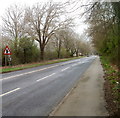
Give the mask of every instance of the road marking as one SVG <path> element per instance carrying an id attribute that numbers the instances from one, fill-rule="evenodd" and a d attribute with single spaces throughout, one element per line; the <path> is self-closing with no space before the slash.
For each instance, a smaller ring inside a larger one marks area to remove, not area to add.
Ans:
<path id="1" fill-rule="evenodd" d="M 52 74 L 44 77 L 40 79 L 36 80 L 37 82 L 43 80 L 56 74 L 57 73 L 52 73 Z"/>
<path id="2" fill-rule="evenodd" d="M 40 71 L 44 70 L 58 66 L 60 65 L 54 65 L 56 66 L 52 66 L 45 68 L 37 70 L 24 73 L 13 76 L 8 77 L 4 78 L 1 79 L 4 80 L 5 80 L 17 77 L 22 76 L 28 74 L 29 74 Z"/>
<path id="3" fill-rule="evenodd" d="M 29 74 L 40 71 L 44 70 L 55 67 L 68 64 L 79 61 L 77 60 L 73 60 L 75 61 L 65 62 L 65 63 L 52 66 L 46 68 L 40 69 L 33 71 L 28 72 L 16 75 L 8 77 L 2 78 L 2 80 L 5 80 L 17 77 Z"/>
<path id="4" fill-rule="evenodd" d="M 15 89 L 10 91 L 0 95 L 0 97 L 1 97 L 14 92 L 20 89 L 21 88 L 17 88 Z"/>
<path id="5" fill-rule="evenodd" d="M 86 60 L 81 62 L 82 64 L 87 63 L 90 61 Z"/>
<path id="6" fill-rule="evenodd" d="M 64 71 L 70 68 L 71 67 L 67 67 L 67 68 L 60 70 L 63 71 Z"/>
<path id="7" fill-rule="evenodd" d="M 74 64 L 71 66 L 76 66 L 78 64 Z"/>

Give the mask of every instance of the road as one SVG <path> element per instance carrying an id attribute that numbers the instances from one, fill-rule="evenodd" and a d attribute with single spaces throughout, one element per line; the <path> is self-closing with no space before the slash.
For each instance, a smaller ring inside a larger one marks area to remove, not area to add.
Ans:
<path id="1" fill-rule="evenodd" d="M 95 58 L 97 57 L 93 56 L 89 56 L 91 57 L 86 57 L 79 59 L 58 63 L 36 67 L 19 71 L 2 74 L 2 93 L 0 97 L 2 97 L 2 115 L 5 116 L 47 116 L 59 103 L 64 97 L 76 84 L 82 75 L 92 63 Z"/>

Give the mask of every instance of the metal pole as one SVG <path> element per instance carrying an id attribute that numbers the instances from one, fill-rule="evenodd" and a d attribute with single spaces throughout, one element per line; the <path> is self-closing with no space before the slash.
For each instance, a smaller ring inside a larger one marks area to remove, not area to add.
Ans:
<path id="1" fill-rule="evenodd" d="M 6 54 L 5 56 L 5 67 L 7 65 Z"/>

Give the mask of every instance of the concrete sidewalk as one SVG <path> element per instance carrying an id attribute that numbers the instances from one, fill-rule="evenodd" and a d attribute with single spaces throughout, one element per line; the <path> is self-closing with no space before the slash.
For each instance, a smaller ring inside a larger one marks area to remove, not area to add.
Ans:
<path id="1" fill-rule="evenodd" d="M 104 93 L 103 88 L 104 81 L 103 76 L 103 71 L 99 58 L 97 57 L 90 67 L 87 70 L 80 79 L 77 85 L 63 100 L 55 109 L 50 115 L 51 116 L 108 116 L 108 113 L 105 107 Z"/>

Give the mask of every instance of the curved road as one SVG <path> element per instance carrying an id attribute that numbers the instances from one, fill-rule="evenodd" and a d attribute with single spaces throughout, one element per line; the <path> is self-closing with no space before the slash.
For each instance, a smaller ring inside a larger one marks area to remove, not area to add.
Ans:
<path id="1" fill-rule="evenodd" d="M 96 57 L 95 56 L 91 56 L 89 57 L 85 57 L 80 59 L 76 59 L 71 61 L 69 61 L 53 64 L 37 67 L 32 68 L 19 71 L 2 74 L 2 93 L 0 97 L 2 97 L 2 115 L 5 116 L 48 116 L 50 112 L 54 109 L 63 98 L 70 90 L 73 86 L 75 86 L 78 81 L 82 75 L 92 63 L 93 61 Z"/>

